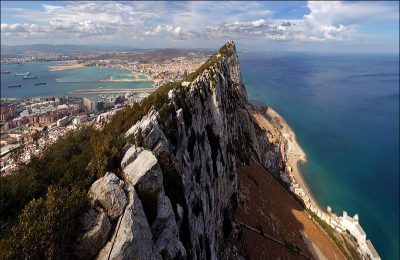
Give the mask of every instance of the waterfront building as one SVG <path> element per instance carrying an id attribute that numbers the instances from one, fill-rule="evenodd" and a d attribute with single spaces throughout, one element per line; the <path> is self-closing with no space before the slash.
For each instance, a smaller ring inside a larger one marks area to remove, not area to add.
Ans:
<path id="1" fill-rule="evenodd" d="M 358 247 L 358 250 L 361 254 L 366 255 L 371 259 L 381 260 L 375 249 L 370 241 L 366 239 L 366 234 L 362 228 L 359 223 L 359 219 L 358 214 L 356 214 L 352 217 L 348 216 L 347 212 L 343 210 L 343 216 L 339 218 L 340 224 L 343 231 L 347 231 L 356 239 Z"/>

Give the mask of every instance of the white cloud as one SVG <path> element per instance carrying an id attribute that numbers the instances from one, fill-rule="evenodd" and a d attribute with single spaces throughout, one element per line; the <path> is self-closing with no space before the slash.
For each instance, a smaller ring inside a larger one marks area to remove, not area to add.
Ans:
<path id="1" fill-rule="evenodd" d="M 78 41 L 87 38 L 112 41 L 113 43 L 118 40 L 141 39 L 150 43 L 183 40 L 190 42 L 206 41 L 210 43 L 217 42 L 227 39 L 238 39 L 249 42 L 261 41 L 350 41 L 360 37 L 359 29 L 361 25 L 371 21 L 375 22 L 391 20 L 398 20 L 398 9 L 381 2 L 356 2 L 310 1 L 307 5 L 309 12 L 299 19 L 280 19 L 272 16 L 273 11 L 265 8 L 262 4 L 255 2 L 195 2 L 140 2 L 70 2 L 65 6 L 61 6 L 51 3 L 42 4 L 43 11 L 20 8 L 2 8 L 12 13 L 15 18 L 23 18 L 25 23 L 17 23 L 13 24 L 5 23 L 1 25 L 2 38 L 35 37 L 43 39 L 66 39 Z M 154 41 L 156 39 L 167 41 Z"/>
<path id="2" fill-rule="evenodd" d="M 10 24 L 2 23 L 1 26 L 1 31 L 2 35 L 8 36 L 15 35 L 17 36 L 26 38 L 27 37 L 34 37 L 39 35 L 43 35 L 47 32 L 45 28 L 36 24 L 20 23 Z"/>

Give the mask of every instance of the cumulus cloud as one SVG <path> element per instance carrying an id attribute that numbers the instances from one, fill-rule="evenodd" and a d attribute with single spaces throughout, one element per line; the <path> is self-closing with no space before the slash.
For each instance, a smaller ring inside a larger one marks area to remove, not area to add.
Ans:
<path id="1" fill-rule="evenodd" d="M 203 40 L 218 42 L 225 39 L 240 39 L 251 42 L 255 40 L 266 41 L 339 41 L 352 40 L 359 35 L 360 24 L 369 21 L 398 20 L 398 8 L 377 2 L 355 2 L 309 1 L 307 5 L 308 11 L 303 17 L 295 19 L 278 19 L 273 11 L 266 8 L 263 4 L 256 2 L 160 2 L 156 4 L 148 2 L 70 2 L 65 6 L 61 6 L 51 3 L 42 4 L 42 10 L 22 8 L 2 8 L 2 12 L 6 11 L 11 12 L 15 18 L 23 18 L 25 23 L 1 23 L 1 34 L 10 37 L 42 37 L 77 40 L 87 37 L 95 39 L 107 39 L 111 41 L 133 39 L 149 39 L 149 42 L 155 42 L 154 37 L 163 40 L 184 40 L 193 42 Z"/>
<path id="2" fill-rule="evenodd" d="M 43 27 L 36 24 L 21 23 L 17 23 L 13 24 L 2 23 L 1 26 L 1 33 L 5 35 L 6 36 L 14 35 L 25 38 L 31 36 L 29 37 L 34 37 L 38 35 L 43 35 L 47 32 L 46 28 Z"/>
<path id="3" fill-rule="evenodd" d="M 144 34 L 144 35 L 149 36 L 154 36 L 159 34 L 163 32 L 164 32 L 175 35 L 180 35 L 182 31 L 182 28 L 178 26 L 176 27 L 172 26 L 174 25 L 169 25 L 163 26 L 159 25 L 154 28 L 154 29 L 150 31 L 146 31 Z"/>

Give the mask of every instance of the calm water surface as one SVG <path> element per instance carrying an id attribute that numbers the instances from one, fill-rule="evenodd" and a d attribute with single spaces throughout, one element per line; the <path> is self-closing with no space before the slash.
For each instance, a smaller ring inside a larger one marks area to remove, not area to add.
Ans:
<path id="1" fill-rule="evenodd" d="M 359 213 L 360 222 L 382 259 L 399 259 L 399 97 L 399 55 L 346 55 L 282 53 L 239 53 L 243 79 L 250 99 L 266 103 L 282 114 L 294 130 L 300 144 L 308 156 L 308 163 L 301 166 L 301 171 L 320 204 L 325 207 L 330 205 L 336 213 L 341 214 L 344 209 L 351 215 Z"/>
<path id="2" fill-rule="evenodd" d="M 55 71 L 48 71 L 48 66 L 57 65 L 57 62 L 27 62 L 19 66 L 15 64 L 2 64 L 2 70 L 6 70 L 12 72 L 9 74 L 1 74 L 1 97 L 21 97 L 44 96 L 62 96 L 72 90 L 81 89 L 93 89 L 101 87 L 113 89 L 130 88 L 146 88 L 151 87 L 152 82 L 102 82 L 99 80 L 106 80 L 110 74 L 114 79 L 122 79 L 127 78 L 130 72 L 124 70 L 108 68 L 88 67 L 73 70 Z M 32 76 L 38 75 L 38 79 L 34 79 L 24 80 L 22 76 L 14 76 L 14 73 L 24 73 L 29 71 Z M 35 86 L 34 83 L 46 81 L 46 85 Z M 18 85 L 21 84 L 22 88 L 7 88 L 11 85 Z"/>

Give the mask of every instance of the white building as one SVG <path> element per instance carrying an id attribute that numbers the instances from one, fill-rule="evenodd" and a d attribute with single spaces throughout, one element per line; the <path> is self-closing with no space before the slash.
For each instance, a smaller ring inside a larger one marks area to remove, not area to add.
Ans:
<path id="1" fill-rule="evenodd" d="M 73 119 L 73 123 L 74 125 L 78 125 L 84 123 L 85 123 L 89 120 L 87 120 L 87 115 L 85 114 L 81 114 L 83 115 L 79 115 Z"/>
<path id="2" fill-rule="evenodd" d="M 57 126 L 60 127 L 66 126 L 69 122 L 69 118 L 70 117 L 66 116 L 58 120 L 57 121 Z"/>
<path id="3" fill-rule="evenodd" d="M 375 249 L 370 241 L 366 239 L 366 234 L 362 228 L 359 223 L 359 219 L 358 214 L 356 214 L 352 217 L 348 216 L 347 212 L 343 210 L 343 216 L 339 218 L 343 231 L 347 231 L 356 239 L 358 246 L 358 250 L 359 250 L 361 254 L 366 255 L 370 258 L 376 260 L 380 259 L 380 258 Z"/>

